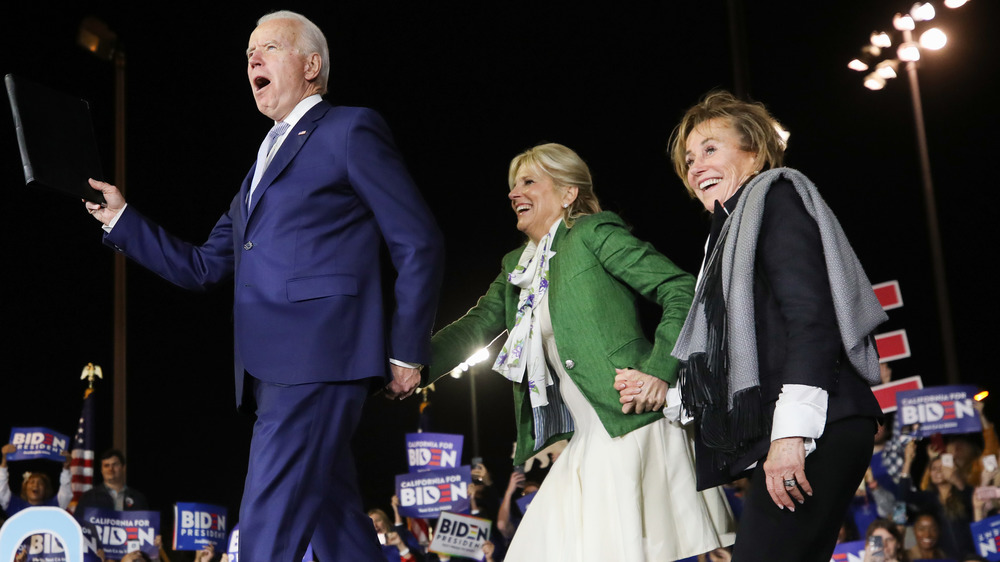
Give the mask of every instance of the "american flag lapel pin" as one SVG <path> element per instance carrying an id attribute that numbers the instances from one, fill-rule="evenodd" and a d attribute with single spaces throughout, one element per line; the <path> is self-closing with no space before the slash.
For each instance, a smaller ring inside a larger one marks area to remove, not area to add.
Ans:
<path id="1" fill-rule="evenodd" d="M 306 130 L 302 130 L 298 132 L 298 136 L 301 136 L 307 134 L 307 132 Z"/>

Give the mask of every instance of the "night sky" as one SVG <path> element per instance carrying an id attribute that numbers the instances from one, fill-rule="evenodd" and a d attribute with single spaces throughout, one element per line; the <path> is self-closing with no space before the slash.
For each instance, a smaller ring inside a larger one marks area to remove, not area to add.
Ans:
<path id="1" fill-rule="evenodd" d="M 725 0 L 692 2 L 602 3 L 494 2 L 243 2 L 237 11 L 202 4 L 117 7 L 84 1 L 67 8 L 27 6 L 4 9 L 6 43 L 0 68 L 90 101 L 108 179 L 113 181 L 113 66 L 76 47 L 77 25 L 87 14 L 99 17 L 120 35 L 127 55 L 127 200 L 187 241 L 201 242 L 237 191 L 271 122 L 257 112 L 246 80 L 245 47 L 257 16 L 281 7 L 302 12 L 326 31 L 332 55 L 329 101 L 376 108 L 387 119 L 406 162 L 446 235 L 448 263 L 437 327 L 453 321 L 472 305 L 499 271 L 500 256 L 522 242 L 506 197 L 506 166 L 513 155 L 540 142 L 560 142 L 574 149 L 590 164 L 601 202 L 687 271 L 698 269 L 708 222 L 700 203 L 689 200 L 664 153 L 669 133 L 686 108 L 712 88 L 735 88 Z M 840 219 L 873 283 L 899 279 L 905 306 L 891 311 L 882 331 L 907 329 L 913 356 L 893 363 L 895 377 L 922 375 L 925 385 L 945 384 L 910 94 L 903 76 L 876 93 L 863 88 L 861 76 L 845 67 L 874 30 L 890 28 L 893 13 L 908 9 L 911 2 L 848 0 L 831 3 L 744 0 L 749 95 L 765 104 L 791 132 L 786 164 L 809 174 Z M 11 426 L 47 426 L 67 434 L 75 431 L 84 386 L 78 374 L 89 361 L 103 366 L 106 379 L 98 384 L 101 450 L 111 446 L 112 332 L 112 253 L 100 243 L 101 230 L 79 202 L 63 195 L 25 188 L 10 113 L 0 115 L 0 175 L 7 202 L 1 229 L 7 243 L 0 434 L 7 435 Z M 205 293 L 188 293 L 131 264 L 128 269 L 128 480 L 166 514 L 175 501 L 203 501 L 239 508 L 252 421 L 235 412 L 232 378 L 231 283 Z M 995 174 L 1000 151 L 997 102 L 1000 2 L 974 0 L 956 11 L 940 8 L 936 24 L 949 34 L 949 44 L 919 61 L 920 77 L 962 380 L 994 391 L 993 275 Z M 370 400 L 356 441 L 365 502 L 387 508 L 394 474 L 405 471 L 402 434 L 416 429 L 418 399 L 395 403 Z M 477 385 L 482 454 L 504 487 L 514 432 L 509 383 L 481 366 Z M 433 430 L 467 434 L 465 461 L 472 457 L 468 379 L 447 379 L 432 394 Z"/>

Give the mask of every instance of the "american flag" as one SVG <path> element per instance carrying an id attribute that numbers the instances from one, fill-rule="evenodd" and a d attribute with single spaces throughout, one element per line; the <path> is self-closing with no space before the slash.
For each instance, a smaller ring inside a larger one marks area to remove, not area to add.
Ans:
<path id="1" fill-rule="evenodd" d="M 71 455 L 70 470 L 72 479 L 71 488 L 73 492 L 73 497 L 67 509 L 72 513 L 75 509 L 82 494 L 93 487 L 94 463 L 94 435 L 95 413 L 95 399 L 92 395 L 95 390 L 88 388 L 84 394 L 82 411 L 77 431 L 73 439 L 74 445 Z"/>

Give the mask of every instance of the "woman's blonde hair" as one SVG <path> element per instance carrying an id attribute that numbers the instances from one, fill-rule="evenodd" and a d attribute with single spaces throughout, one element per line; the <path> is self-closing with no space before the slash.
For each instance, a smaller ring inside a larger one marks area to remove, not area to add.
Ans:
<path id="1" fill-rule="evenodd" d="M 514 157 L 509 165 L 508 183 L 511 190 L 515 187 L 517 172 L 522 166 L 545 174 L 552 178 L 555 187 L 577 187 L 577 198 L 563 211 L 563 219 L 568 227 L 572 227 L 574 220 L 582 216 L 598 213 L 602 210 L 593 188 L 593 182 L 588 166 L 574 151 L 563 145 L 555 143 L 549 143 L 536 146 Z"/>
<path id="2" fill-rule="evenodd" d="M 781 167 L 786 143 L 778 131 L 783 129 L 780 124 L 761 103 L 741 101 L 728 91 L 719 90 L 707 93 L 699 103 L 687 110 L 679 124 L 672 131 L 668 145 L 675 172 L 680 177 L 692 198 L 697 197 L 694 188 L 688 184 L 687 177 L 688 166 L 686 145 L 688 136 L 701 124 L 712 119 L 724 119 L 740 137 L 742 150 L 756 154 L 757 162 L 763 165 L 762 169 Z"/>

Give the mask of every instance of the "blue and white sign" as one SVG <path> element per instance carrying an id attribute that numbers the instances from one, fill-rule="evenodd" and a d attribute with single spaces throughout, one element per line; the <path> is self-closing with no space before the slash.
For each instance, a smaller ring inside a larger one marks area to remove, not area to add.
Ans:
<path id="1" fill-rule="evenodd" d="M 9 443 L 17 447 L 17 451 L 8 455 L 6 460 L 13 461 L 47 459 L 62 463 L 66 460 L 63 452 L 69 450 L 69 438 L 65 435 L 50 429 L 42 427 L 14 427 L 11 431 Z"/>
<path id="2" fill-rule="evenodd" d="M 30 562 L 67 562 L 68 558 L 66 550 L 63 546 L 61 538 L 48 533 L 41 533 L 32 535 L 25 539 L 18 550 L 18 556 L 17 561 Z M 83 562 L 103 562 L 97 552 L 101 548 L 93 527 L 87 524 L 82 524 L 81 529 L 83 536 Z"/>
<path id="3" fill-rule="evenodd" d="M 237 523 L 234 527 L 229 537 L 227 551 L 229 558 L 229 562 L 239 562 L 239 524 Z"/>
<path id="4" fill-rule="evenodd" d="M 84 543 L 80 525 L 68 512 L 56 507 L 31 507 L 20 511 L 7 520 L 0 528 L 0 560 L 14 560 L 16 555 L 25 555 L 33 549 L 44 550 L 47 543 L 50 551 L 53 556 L 58 556 L 59 562 L 84 562 Z M 46 553 L 39 552 L 43 561 Z"/>
<path id="5" fill-rule="evenodd" d="M 456 434 L 428 433 L 410 433 L 405 435 L 408 464 L 410 472 L 422 472 L 446 468 L 457 468 L 461 461 L 464 436 Z"/>
<path id="6" fill-rule="evenodd" d="M 1000 514 L 977 522 L 971 523 L 970 527 L 977 554 L 991 561 L 1000 561 Z"/>
<path id="7" fill-rule="evenodd" d="M 528 507 L 533 500 L 537 492 L 533 492 L 517 499 L 515 502 L 519 509 L 522 514 L 526 513 Z"/>
<path id="8" fill-rule="evenodd" d="M 175 518 L 173 546 L 173 550 L 200 550 L 210 543 L 220 552 L 227 539 L 227 511 L 225 507 L 208 504 L 185 502 L 177 502 L 175 506 Z"/>
<path id="9" fill-rule="evenodd" d="M 897 393 L 897 412 L 904 433 L 920 438 L 939 433 L 948 434 L 977 433 L 982 431 L 981 421 L 975 408 L 973 396 L 977 393 L 976 387 L 969 385 L 951 385 L 930 387 L 917 390 L 902 391 Z"/>
<path id="10" fill-rule="evenodd" d="M 454 469 L 444 469 L 427 472 L 396 475 L 396 493 L 400 502 L 400 514 L 407 517 L 426 518 L 434 518 L 444 511 L 462 512 L 469 509 L 468 485 L 471 481 L 470 466 L 464 466 Z"/>
<path id="11" fill-rule="evenodd" d="M 482 560 L 484 556 L 482 549 L 484 542 L 488 540 L 492 521 L 476 517 L 456 513 L 444 512 L 439 517 L 433 540 L 428 547 L 430 551 Z"/>
<path id="12" fill-rule="evenodd" d="M 130 552 L 141 550 L 153 558 L 159 557 L 158 548 L 155 544 L 155 537 L 159 533 L 160 515 L 158 511 L 116 511 L 87 507 L 78 512 L 78 518 L 82 525 L 92 524 L 97 534 L 97 539 L 103 547 L 106 556 L 111 559 L 119 559 Z"/>
<path id="13" fill-rule="evenodd" d="M 864 540 L 839 543 L 836 545 L 831 558 L 831 562 L 863 562 L 866 544 Z"/>

